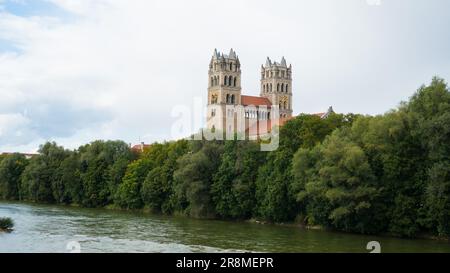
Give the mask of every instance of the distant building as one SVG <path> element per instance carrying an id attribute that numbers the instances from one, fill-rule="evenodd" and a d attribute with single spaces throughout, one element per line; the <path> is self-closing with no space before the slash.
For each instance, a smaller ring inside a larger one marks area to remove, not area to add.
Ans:
<path id="1" fill-rule="evenodd" d="M 268 57 L 265 64 L 261 66 L 261 75 L 260 96 L 252 96 L 242 95 L 241 78 L 241 63 L 235 51 L 231 49 L 228 55 L 219 52 L 215 49 L 209 65 L 208 79 L 207 128 L 211 130 L 220 130 L 224 132 L 242 133 L 251 138 L 257 138 L 262 135 L 269 133 L 274 125 L 282 126 L 287 121 L 293 118 L 292 97 L 293 99 L 292 76 L 292 65 L 288 65 L 284 57 L 278 62 L 274 62 Z M 314 114 L 322 118 L 327 118 L 333 111 L 331 106 L 327 112 Z"/>
<path id="2" fill-rule="evenodd" d="M 26 159 L 31 159 L 31 158 L 39 155 L 40 154 L 26 153 L 9 153 L 6 152 L 1 154 L 3 156 L 7 156 L 17 154 L 25 156 Z"/>
<path id="3" fill-rule="evenodd" d="M 244 132 L 248 135 L 259 135 L 261 131 L 266 132 L 270 130 L 273 123 L 285 119 L 292 118 L 292 65 L 288 66 L 284 57 L 282 58 L 281 62 L 272 62 L 268 57 L 265 65 L 261 65 L 261 77 L 260 96 L 250 96 L 242 95 L 241 78 L 241 66 L 239 58 L 232 48 L 228 56 L 215 50 L 209 66 L 208 107 L 207 125 L 208 129 L 216 129 L 224 131 L 231 131 L 240 133 Z M 278 106 L 277 111 L 273 111 L 274 105 Z M 260 131 L 261 127 L 267 127 Z"/>
<path id="4" fill-rule="evenodd" d="M 328 112 L 316 113 L 312 115 L 315 115 L 321 118 L 322 119 L 328 118 L 330 115 L 335 113 L 332 107 L 333 106 L 330 106 L 327 111 Z"/>
<path id="5" fill-rule="evenodd" d="M 130 143 L 130 147 L 132 151 L 138 153 L 142 153 L 147 149 L 151 147 L 151 145 L 150 144 L 146 144 L 143 142 L 141 142 L 141 144 L 136 145 L 132 146 Z"/>

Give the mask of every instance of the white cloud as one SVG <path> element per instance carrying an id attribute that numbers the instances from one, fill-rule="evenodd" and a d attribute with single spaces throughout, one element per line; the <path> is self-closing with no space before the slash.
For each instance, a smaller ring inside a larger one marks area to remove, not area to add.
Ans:
<path id="1" fill-rule="evenodd" d="M 192 107 L 195 97 L 206 97 L 207 69 L 213 49 L 228 50 L 232 46 L 240 56 L 243 70 L 243 93 L 257 95 L 259 91 L 259 68 L 267 55 L 277 59 L 284 55 L 294 68 L 294 107 L 296 113 L 322 111 L 330 105 L 343 112 L 382 113 L 406 98 L 420 85 L 437 73 L 446 78 L 450 73 L 449 64 L 439 60 L 449 58 L 449 40 L 432 28 L 445 30 L 450 20 L 445 16 L 439 16 L 449 4 L 436 1 L 426 1 L 431 8 L 424 8 L 420 1 L 383 1 L 380 7 L 368 6 L 365 0 L 329 1 L 228 1 L 96 0 L 46 0 L 56 5 L 71 16 L 66 17 L 36 16 L 18 16 L 0 9 L 0 44 L 4 40 L 18 49 L 14 52 L 0 52 L 0 115 L 9 120 L 22 116 L 19 127 L 2 128 L 8 131 L 0 140 L 0 151 L 7 149 L 35 149 L 37 141 L 53 139 L 72 148 L 97 138 L 122 139 L 129 142 L 169 139 L 172 122 L 171 111 L 176 104 Z M 27 130 L 33 138 L 20 138 L 11 146 L 12 130 Z M 433 46 L 422 39 L 428 33 L 433 36 Z"/>

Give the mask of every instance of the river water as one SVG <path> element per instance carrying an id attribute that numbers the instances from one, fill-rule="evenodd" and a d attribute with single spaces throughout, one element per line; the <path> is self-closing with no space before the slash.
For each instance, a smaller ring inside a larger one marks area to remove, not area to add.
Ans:
<path id="1" fill-rule="evenodd" d="M 91 209 L 46 205 L 33 205 L 21 203 L 10 203 L 0 202 L 0 217 L 11 217 L 15 222 L 15 230 L 11 233 L 0 233 L 0 252 L 69 252 L 70 246 L 80 247 L 80 252 L 160 252 L 164 253 L 195 252 L 369 252 L 366 248 L 369 241 L 379 241 L 382 252 L 450 252 L 450 243 L 428 240 L 409 240 L 396 238 L 359 235 L 325 231 L 307 230 L 290 226 L 264 225 L 242 222 L 233 222 L 206 220 L 199 220 L 182 217 L 168 217 L 135 212 L 128 212 L 99 209 Z"/>

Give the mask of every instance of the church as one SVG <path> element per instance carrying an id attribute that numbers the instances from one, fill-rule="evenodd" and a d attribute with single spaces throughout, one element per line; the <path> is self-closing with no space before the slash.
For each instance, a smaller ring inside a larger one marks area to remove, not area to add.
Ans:
<path id="1" fill-rule="evenodd" d="M 219 52 L 215 50 L 210 62 L 209 69 L 207 128 L 213 130 L 219 130 L 229 133 L 244 133 L 248 136 L 255 137 L 269 132 L 275 124 L 281 124 L 292 117 L 293 113 L 292 106 L 292 65 L 288 66 L 284 57 L 278 62 L 272 62 L 268 57 L 265 65 L 261 65 L 261 77 L 260 96 L 248 96 L 242 94 L 241 77 L 241 63 L 235 51 L 231 49 L 228 55 Z"/>

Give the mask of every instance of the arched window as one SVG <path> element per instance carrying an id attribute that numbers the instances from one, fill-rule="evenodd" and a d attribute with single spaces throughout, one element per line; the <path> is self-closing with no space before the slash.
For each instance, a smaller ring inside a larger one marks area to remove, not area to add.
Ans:
<path id="1" fill-rule="evenodd" d="M 230 100 L 230 96 L 228 93 L 226 96 L 226 103 L 228 104 Z"/>
<path id="2" fill-rule="evenodd" d="M 228 76 L 225 76 L 224 80 L 224 84 L 225 86 L 228 85 Z"/>
<path id="3" fill-rule="evenodd" d="M 235 95 L 232 95 L 231 98 L 231 103 L 234 104 L 235 102 Z"/>
<path id="4" fill-rule="evenodd" d="M 230 71 L 232 71 L 232 63 L 230 63 Z"/>
<path id="5" fill-rule="evenodd" d="M 281 84 L 281 92 L 282 92 L 286 91 L 284 89 L 284 84 Z"/>
<path id="6" fill-rule="evenodd" d="M 235 77 L 234 80 L 234 87 L 238 86 L 237 85 L 237 77 Z"/>
<path id="7" fill-rule="evenodd" d="M 285 92 L 288 93 L 289 92 L 289 88 L 288 90 L 289 86 L 287 83 L 285 87 Z"/>
<path id="8" fill-rule="evenodd" d="M 280 84 L 278 82 L 277 87 L 277 92 L 281 91 L 280 90 Z"/>

